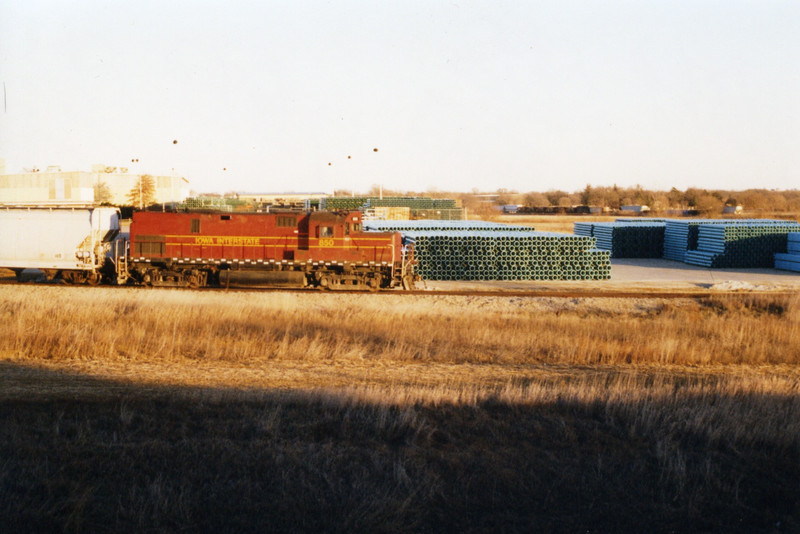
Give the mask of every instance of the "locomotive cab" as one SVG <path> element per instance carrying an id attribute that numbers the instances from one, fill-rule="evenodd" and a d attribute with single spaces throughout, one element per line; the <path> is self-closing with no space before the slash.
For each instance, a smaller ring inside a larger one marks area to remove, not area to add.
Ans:
<path id="1" fill-rule="evenodd" d="M 354 212 L 343 214 L 331 212 L 313 212 L 308 215 L 307 241 L 305 249 L 309 251 L 306 259 L 314 261 L 338 261 L 349 262 L 366 261 L 367 257 L 364 251 L 352 246 L 351 235 L 356 227 L 360 232 L 360 213 Z M 302 239 L 299 249 L 304 249 Z"/>

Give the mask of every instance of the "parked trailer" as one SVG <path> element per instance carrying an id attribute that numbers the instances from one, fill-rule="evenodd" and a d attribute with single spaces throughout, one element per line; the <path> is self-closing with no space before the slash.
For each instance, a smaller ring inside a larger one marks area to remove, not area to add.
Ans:
<path id="1" fill-rule="evenodd" d="M 119 212 L 117 208 L 33 207 L 0 207 L 0 267 L 13 270 L 19 278 L 24 269 L 37 269 L 43 271 L 48 279 L 60 277 L 70 282 L 95 284 L 101 281 L 101 269 L 111 248 L 111 243 L 119 231 Z"/>

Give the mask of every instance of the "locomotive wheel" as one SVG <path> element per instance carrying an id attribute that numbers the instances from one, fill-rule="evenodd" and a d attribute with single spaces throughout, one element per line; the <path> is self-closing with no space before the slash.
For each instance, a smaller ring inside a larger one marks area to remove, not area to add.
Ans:
<path id="1" fill-rule="evenodd" d="M 187 282 L 187 286 L 191 289 L 196 289 L 200 287 L 200 283 L 199 276 L 195 274 L 193 274 L 188 276 Z"/>
<path id="2" fill-rule="evenodd" d="M 374 278 L 370 278 L 367 282 L 369 289 L 369 291 L 373 292 L 377 292 L 379 290 L 380 286 L 380 279 L 376 277 L 372 277 Z"/>
<path id="3" fill-rule="evenodd" d="M 330 276 L 326 275 L 323 275 L 319 280 L 319 288 L 324 289 L 329 289 L 331 285 L 331 280 Z"/>

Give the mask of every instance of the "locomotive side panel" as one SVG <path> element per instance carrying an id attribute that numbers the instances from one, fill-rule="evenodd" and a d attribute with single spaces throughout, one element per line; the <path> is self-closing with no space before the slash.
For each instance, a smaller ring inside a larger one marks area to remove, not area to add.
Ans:
<path id="1" fill-rule="evenodd" d="M 180 261 L 263 261 L 287 259 L 287 252 L 297 248 L 297 217 L 284 217 L 268 214 L 213 214 L 138 212 L 134 214 L 131 230 L 132 256 L 141 258 Z M 139 244 L 147 241 L 164 243 L 163 247 Z M 287 227 L 287 220 L 293 225 Z"/>

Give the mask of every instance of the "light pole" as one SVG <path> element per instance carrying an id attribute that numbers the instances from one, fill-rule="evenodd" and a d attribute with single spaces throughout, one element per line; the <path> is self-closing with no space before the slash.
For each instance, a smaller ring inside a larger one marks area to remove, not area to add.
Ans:
<path id="1" fill-rule="evenodd" d="M 382 184 L 382 183 L 379 179 L 379 197 L 381 201 L 383 199 Z M 376 147 L 377 148 L 373 148 L 373 152 L 376 153 L 378 152 L 378 148 Z"/>

